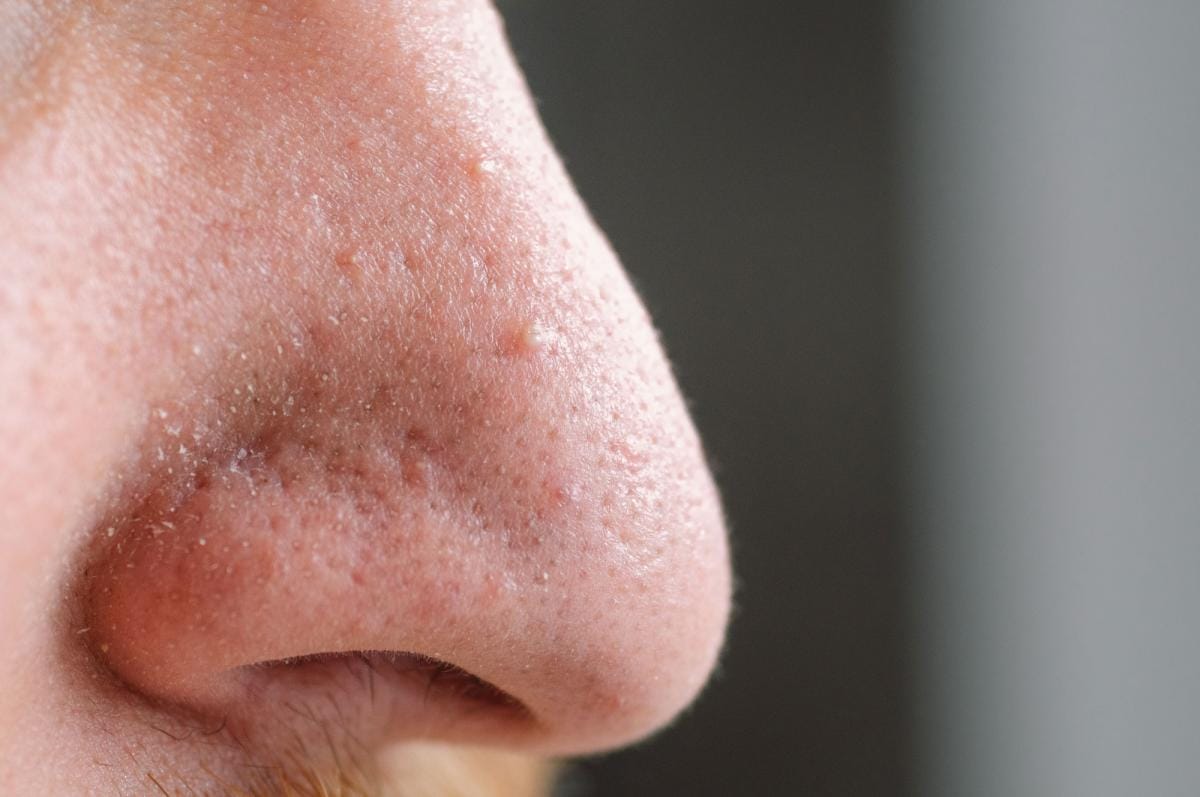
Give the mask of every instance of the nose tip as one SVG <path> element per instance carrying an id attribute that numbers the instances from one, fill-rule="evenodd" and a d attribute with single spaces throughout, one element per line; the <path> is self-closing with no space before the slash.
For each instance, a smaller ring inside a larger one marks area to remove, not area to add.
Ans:
<path id="1" fill-rule="evenodd" d="M 221 300 L 261 322 L 241 329 L 234 354 L 215 364 L 203 385 L 151 414 L 142 448 L 148 485 L 106 524 L 87 588 L 93 640 L 100 658 L 125 682 L 148 695 L 252 722 L 276 704 L 310 699 L 332 670 L 409 670 L 455 686 L 456 699 L 429 701 L 429 688 L 390 679 L 391 696 L 379 710 L 370 678 L 339 690 L 372 689 L 359 721 L 384 738 L 434 737 L 561 753 L 604 749 L 641 737 L 669 721 L 702 687 L 718 654 L 728 613 L 730 581 L 721 509 L 697 438 L 648 318 L 545 141 L 490 15 L 464 26 L 440 18 L 423 27 L 425 62 L 446 68 L 435 96 L 422 69 L 398 57 L 397 77 L 364 87 L 356 66 L 341 85 L 336 63 L 308 94 L 330 94 L 360 111 L 299 116 L 288 85 L 243 104 L 268 109 L 278 100 L 284 134 L 316 167 L 272 169 L 291 151 L 274 141 L 238 163 L 239 181 L 283 203 L 263 240 L 237 242 L 247 260 L 287 263 L 271 273 L 248 268 L 231 276 Z M 486 47 L 454 50 L 449 66 L 432 56 L 463 28 L 483 36 Z M 412 101 L 405 117 L 385 112 L 399 95 Z M 336 51 L 336 39 L 325 31 L 322 52 Z"/>

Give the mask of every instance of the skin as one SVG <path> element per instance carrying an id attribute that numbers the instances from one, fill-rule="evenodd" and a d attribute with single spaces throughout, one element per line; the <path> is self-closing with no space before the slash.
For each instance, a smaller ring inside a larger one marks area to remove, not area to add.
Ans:
<path id="1" fill-rule="evenodd" d="M 277 793 L 322 780 L 343 792 L 456 793 L 447 783 L 464 776 L 519 794 L 542 789 L 547 772 L 531 760 L 610 749 L 642 738 L 670 722 L 700 691 L 721 648 L 731 583 L 722 515 L 700 446 L 647 315 L 570 184 L 540 125 L 492 7 L 476 0 L 2 4 L 0 9 L 0 661 L 0 793 L 19 794 Z"/>

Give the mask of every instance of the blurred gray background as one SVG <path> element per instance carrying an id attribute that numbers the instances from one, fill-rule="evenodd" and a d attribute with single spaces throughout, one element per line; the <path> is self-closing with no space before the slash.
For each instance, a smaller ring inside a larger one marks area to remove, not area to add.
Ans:
<path id="1" fill-rule="evenodd" d="M 722 670 L 700 702 L 672 730 L 634 749 L 580 764 L 565 791 L 585 795 L 933 795 L 937 797 L 1196 797 L 1200 785 L 1200 390 L 1200 3 L 1043 0 L 819 3 L 802 0 L 505 0 L 502 4 L 516 52 L 569 169 L 654 313 L 714 462 L 732 526 L 740 604 Z"/>

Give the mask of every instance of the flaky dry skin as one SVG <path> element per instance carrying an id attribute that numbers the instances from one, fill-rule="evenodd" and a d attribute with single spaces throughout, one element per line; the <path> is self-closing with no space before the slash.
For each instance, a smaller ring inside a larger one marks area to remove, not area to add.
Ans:
<path id="1" fill-rule="evenodd" d="M 422 771 L 505 773 L 498 761 L 608 749 L 642 737 L 669 722 L 703 685 L 720 648 L 730 596 L 723 520 L 701 450 L 648 318 L 547 143 L 490 5 L 477 1 L 206 3 L 86 3 L 10 8 L 0 116 L 0 578 L 0 793 L 30 794 L 234 788 L 290 760 L 318 774 L 342 771 L 350 758 L 368 781 L 380 774 L 379 752 L 401 746 L 399 780 L 419 785 Z M 517 755 L 465 753 L 403 747 L 418 740 L 484 746 Z"/>

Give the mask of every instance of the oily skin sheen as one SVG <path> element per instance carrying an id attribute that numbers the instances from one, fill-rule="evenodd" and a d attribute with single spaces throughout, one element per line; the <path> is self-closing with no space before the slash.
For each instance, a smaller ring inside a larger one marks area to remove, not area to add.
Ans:
<path id="1" fill-rule="evenodd" d="M 469 777 L 491 793 L 534 794 L 548 773 L 535 761 L 626 745 L 662 727 L 696 696 L 712 668 L 723 638 L 731 588 L 723 522 L 701 450 L 647 316 L 548 145 L 492 7 L 481 0 L 0 3 L 0 640 L 0 794 L 462 793 Z"/>

